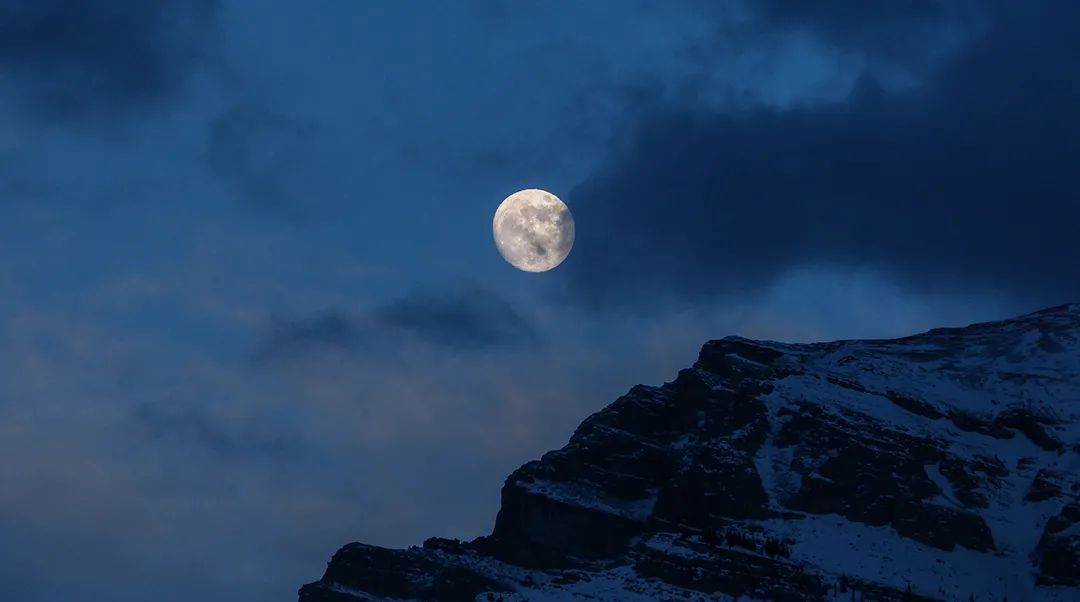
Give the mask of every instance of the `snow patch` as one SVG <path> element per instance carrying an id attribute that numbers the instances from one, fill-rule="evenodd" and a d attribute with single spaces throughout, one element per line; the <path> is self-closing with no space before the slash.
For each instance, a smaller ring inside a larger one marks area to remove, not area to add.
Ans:
<path id="1" fill-rule="evenodd" d="M 570 505 L 599 511 L 639 521 L 645 521 L 652 512 L 656 502 L 655 497 L 638 500 L 627 500 L 610 496 L 598 488 L 578 482 L 557 482 L 542 480 L 529 482 L 519 482 L 518 485 L 531 493 Z"/>

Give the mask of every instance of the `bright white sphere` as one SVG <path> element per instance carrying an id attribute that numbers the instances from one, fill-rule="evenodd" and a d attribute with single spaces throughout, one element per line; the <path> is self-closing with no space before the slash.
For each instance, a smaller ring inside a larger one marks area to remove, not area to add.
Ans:
<path id="1" fill-rule="evenodd" d="M 509 263 L 521 270 L 531 272 L 543 272 L 553 269 L 564 261 L 573 246 L 575 233 L 573 219 L 567 206 L 555 195 L 540 189 L 526 189 L 515 193 L 506 198 L 496 210 L 493 221 L 493 235 L 498 250 Z"/>

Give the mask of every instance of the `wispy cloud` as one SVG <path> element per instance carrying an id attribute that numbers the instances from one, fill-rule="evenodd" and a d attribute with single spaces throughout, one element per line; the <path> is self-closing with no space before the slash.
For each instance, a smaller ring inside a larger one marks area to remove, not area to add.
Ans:
<path id="1" fill-rule="evenodd" d="M 341 309 L 329 309 L 308 315 L 274 318 L 253 351 L 252 358 L 256 363 L 287 359 L 329 349 L 393 355 L 418 343 L 460 352 L 508 346 L 537 345 L 543 340 L 532 321 L 492 290 L 473 287 L 462 287 L 431 292 L 418 291 L 366 310 L 349 311 Z"/>

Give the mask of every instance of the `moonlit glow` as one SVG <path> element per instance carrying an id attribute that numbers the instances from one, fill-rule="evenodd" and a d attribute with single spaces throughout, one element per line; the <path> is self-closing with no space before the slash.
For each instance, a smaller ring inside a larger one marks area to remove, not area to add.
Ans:
<path id="1" fill-rule="evenodd" d="M 495 213 L 493 223 L 493 235 L 498 250 L 509 263 L 521 270 L 531 272 L 544 272 L 555 268 L 566 259 L 574 243 L 574 222 L 568 207 L 555 195 L 540 189 L 525 189 L 510 195 L 500 204 Z"/>

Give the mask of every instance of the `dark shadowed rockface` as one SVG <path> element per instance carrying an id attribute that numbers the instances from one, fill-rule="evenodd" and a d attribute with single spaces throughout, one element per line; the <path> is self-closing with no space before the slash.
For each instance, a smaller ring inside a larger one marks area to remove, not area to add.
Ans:
<path id="1" fill-rule="evenodd" d="M 493 533 L 470 542 L 430 538 L 422 547 L 394 551 L 353 542 L 335 553 L 323 578 L 300 589 L 302 602 L 356 602 L 360 600 L 710 600 L 743 597 L 771 600 L 850 600 L 854 590 L 867 600 L 1078 600 L 1080 591 L 1080 305 L 1057 307 L 1007 321 L 932 331 L 903 339 L 792 345 L 730 337 L 705 344 L 695 365 L 660 387 L 640 385 L 582 423 L 565 446 L 519 468 L 506 481 Z"/>

